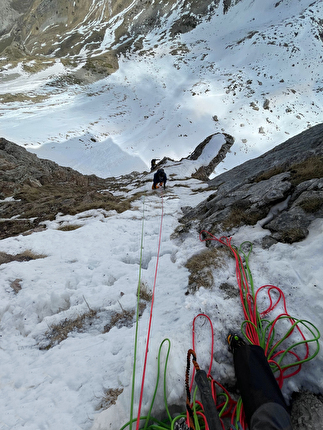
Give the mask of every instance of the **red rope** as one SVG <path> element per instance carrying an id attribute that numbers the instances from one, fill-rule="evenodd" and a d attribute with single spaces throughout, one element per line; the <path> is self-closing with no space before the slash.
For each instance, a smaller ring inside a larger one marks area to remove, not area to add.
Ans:
<path id="1" fill-rule="evenodd" d="M 248 323 L 246 327 L 246 335 L 250 342 L 256 345 L 260 345 L 259 337 L 258 333 L 256 329 L 258 320 L 257 319 L 257 312 L 256 305 L 253 300 L 253 299 L 249 285 L 248 278 L 245 271 L 243 262 L 241 257 L 237 251 L 232 247 L 231 242 L 232 238 L 224 237 L 217 238 L 208 231 L 204 230 L 200 233 L 199 237 L 201 242 L 210 241 L 216 241 L 230 249 L 234 256 L 236 264 L 236 277 L 239 288 L 242 307 L 245 319 Z"/>
<path id="2" fill-rule="evenodd" d="M 226 409 L 222 416 L 231 416 L 232 412 L 236 405 L 236 401 L 233 400 L 228 392 L 218 381 L 214 380 L 211 374 L 213 360 L 214 344 L 214 331 L 212 322 L 208 315 L 201 313 L 196 316 L 193 321 L 192 328 L 192 340 L 194 355 L 196 351 L 195 347 L 196 331 L 196 320 L 201 317 L 206 318 L 210 325 L 211 333 L 211 346 L 209 367 L 208 371 L 207 376 L 210 381 L 213 400 L 218 410 L 222 409 L 225 403 L 224 401 L 217 406 L 217 401 L 216 384 L 227 394 L 228 398 L 228 404 Z M 195 372 L 195 365 L 193 368 L 191 381 L 189 389 L 191 393 L 193 385 Z M 206 422 L 206 419 L 203 413 L 203 406 L 200 402 L 196 401 L 196 403 L 202 408 L 202 412 L 197 412 L 198 415 L 202 416 L 204 421 Z M 187 424 L 190 428 L 190 419 L 188 411 L 187 414 Z M 221 419 L 220 420 L 221 424 L 224 430 L 224 425 Z M 192 408 L 192 405 L 189 406 Z"/>
<path id="3" fill-rule="evenodd" d="M 148 353 L 148 349 L 152 322 L 153 306 L 154 304 L 155 292 L 157 277 L 159 258 L 161 245 L 162 231 L 163 218 L 164 214 L 163 203 L 163 195 L 161 195 L 162 204 L 161 217 L 159 234 L 159 238 L 157 256 L 155 271 L 152 298 L 149 321 L 147 337 L 145 355 L 143 372 L 141 386 L 140 396 L 138 408 L 138 413 L 137 417 L 136 430 L 140 429 L 139 428 L 143 394 L 145 377 L 147 363 Z"/>
<path id="4" fill-rule="evenodd" d="M 309 359 L 310 354 L 309 345 L 304 334 L 294 318 L 289 315 L 287 309 L 285 296 L 281 289 L 272 285 L 264 285 L 257 290 L 253 297 L 249 286 L 248 277 L 246 273 L 242 259 L 239 253 L 231 244 L 232 238 L 224 237 L 218 238 L 204 229 L 200 234 L 200 240 L 203 242 L 211 240 L 219 242 L 220 244 L 229 248 L 233 254 L 236 262 L 236 277 L 239 289 L 241 302 L 245 320 L 245 335 L 251 344 L 260 345 L 259 323 L 280 304 L 284 311 L 278 315 L 270 325 L 266 343 L 264 347 L 265 355 L 270 358 L 270 363 L 274 364 L 279 374 L 277 378 L 279 385 L 282 386 L 283 380 L 297 374 L 301 369 L 301 365 L 297 362 Z M 291 364 L 285 368 L 277 363 L 275 359 L 283 354 L 286 354 L 286 350 L 283 350 L 274 352 L 279 345 L 280 341 L 278 341 L 271 347 L 272 338 L 277 324 L 283 320 L 288 320 L 293 327 L 286 339 L 295 331 L 297 331 L 303 342 L 305 349 L 304 357 L 300 358 L 294 351 L 287 350 L 287 356 L 296 359 L 295 365 Z M 266 290 L 269 301 L 267 308 L 261 312 L 258 309 L 258 303 L 259 295 Z M 294 370 L 290 370 L 294 365 Z M 278 294 L 277 298 L 274 294 Z"/>
<path id="5" fill-rule="evenodd" d="M 206 318 L 208 321 L 210 325 L 211 331 L 211 353 L 209 367 L 207 375 L 207 377 L 210 377 L 211 373 L 213 356 L 214 348 L 214 332 L 213 325 L 210 318 L 205 314 L 201 313 L 200 312 L 193 320 L 192 333 L 192 348 L 196 353 L 195 344 L 195 323 L 197 318 L 202 317 Z M 190 391 L 192 390 L 192 386 L 194 381 L 195 369 L 193 366 L 193 370 L 192 377 L 190 387 Z"/>

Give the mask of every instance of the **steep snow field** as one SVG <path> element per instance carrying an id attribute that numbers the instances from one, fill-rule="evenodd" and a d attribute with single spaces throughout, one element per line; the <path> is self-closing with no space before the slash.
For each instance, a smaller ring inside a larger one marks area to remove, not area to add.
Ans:
<path id="1" fill-rule="evenodd" d="M 243 0 L 223 15 L 220 7 L 210 20 L 206 20 L 189 33 L 181 34 L 172 40 L 167 30 L 178 16 L 179 8 L 174 8 L 173 16 L 161 27 L 152 32 L 144 39 L 142 50 L 120 58 L 120 69 L 112 75 L 89 86 L 53 86 L 53 78 L 59 76 L 63 79 L 69 72 L 59 61 L 50 68 L 35 75 L 29 75 L 20 68 L 3 70 L 0 94 L 14 94 L 27 93 L 34 101 L 5 104 L 0 108 L 0 134 L 8 139 L 25 146 L 43 158 L 48 158 L 86 173 L 94 173 L 103 177 L 128 173 L 133 170 L 141 171 L 149 166 L 150 158 L 172 157 L 176 159 L 186 156 L 208 135 L 221 131 L 232 134 L 236 140 L 231 153 L 217 169 L 216 174 L 261 154 L 290 137 L 321 121 L 322 104 L 322 29 L 323 3 L 308 0 L 276 2 L 269 0 L 258 2 Z M 108 49 L 106 37 L 101 48 Z"/>
<path id="2" fill-rule="evenodd" d="M 203 191 L 200 181 L 189 179 L 179 181 L 174 175 L 163 196 L 159 191 L 152 192 L 150 181 L 138 189 L 129 185 L 127 194 L 142 191 L 144 196 L 133 203 L 132 209 L 120 214 L 99 210 L 91 211 L 74 216 L 57 216 L 57 220 L 46 223 L 46 231 L 5 239 L 0 242 L 0 251 L 15 254 L 28 250 L 45 258 L 23 262 L 13 262 L 0 266 L 1 291 L 0 308 L 1 323 L 0 374 L 1 381 L 0 400 L 0 427 L 4 429 L 117 429 L 129 420 L 135 333 L 131 312 L 135 310 L 139 271 L 141 235 L 143 230 L 143 243 L 141 284 L 151 291 L 153 287 L 157 261 L 160 226 L 162 226 L 160 251 L 142 411 L 142 415 L 147 414 L 156 380 L 158 348 L 163 339 L 168 338 L 172 342 L 167 374 L 167 397 L 169 406 L 177 405 L 180 411 L 185 411 L 185 395 L 184 380 L 187 350 L 192 347 L 192 322 L 194 317 L 203 311 L 212 319 L 215 331 L 215 346 L 212 376 L 230 387 L 234 382 L 232 355 L 227 351 L 226 336 L 229 330 L 239 330 L 243 317 L 235 275 L 234 259 L 225 259 L 213 270 L 214 284 L 211 289 L 201 288 L 194 294 L 186 295 L 189 273 L 184 263 L 193 255 L 205 249 L 205 245 L 200 242 L 196 231 L 187 232 L 181 239 L 169 238 L 177 226 L 183 204 L 194 206 L 209 195 L 211 191 Z M 260 246 L 261 237 L 269 233 L 258 225 L 253 228 L 242 228 L 232 237 L 233 244 L 238 245 L 246 240 L 252 241 L 254 246 L 250 261 L 255 287 L 267 284 L 278 285 L 285 293 L 289 314 L 308 320 L 322 332 L 323 295 L 320 286 L 323 275 L 321 262 L 323 221 L 313 223 L 309 237 L 303 242 L 292 245 L 278 244 L 265 251 Z M 314 360 L 303 365 L 302 371 L 284 384 L 284 392 L 287 396 L 301 388 L 319 392 L 323 387 L 322 372 L 323 358 L 321 352 Z M 137 412 L 150 307 L 150 301 L 140 319 L 134 409 L 134 417 Z M 210 327 L 202 321 L 197 322 L 196 337 L 196 349 L 200 366 L 207 369 L 210 357 Z M 71 331 L 66 339 L 55 343 L 51 335 L 53 327 L 89 314 L 89 309 L 97 314 L 84 320 L 81 330 Z M 164 412 L 162 382 L 156 398 L 153 416 L 161 416 Z M 123 390 L 116 403 L 103 413 L 99 406 L 112 403 L 114 390 Z M 169 176 L 178 174 L 179 166 L 168 164 L 167 169 Z M 10 285 L 16 279 L 20 280 L 21 290 L 16 294 Z M 64 231 L 58 228 L 75 225 L 80 226 L 77 230 Z M 123 317 L 115 327 L 111 320 L 121 314 Z M 219 288 L 220 284 L 233 285 L 235 294 L 229 288 Z M 167 352 L 165 346 L 162 352 L 162 363 Z"/>

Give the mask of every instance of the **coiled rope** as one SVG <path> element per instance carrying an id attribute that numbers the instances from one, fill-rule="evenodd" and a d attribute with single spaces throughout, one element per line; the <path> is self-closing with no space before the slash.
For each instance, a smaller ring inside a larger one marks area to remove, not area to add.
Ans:
<path id="1" fill-rule="evenodd" d="M 206 319 L 209 324 L 210 330 L 210 356 L 207 377 L 209 379 L 212 393 L 212 397 L 220 418 L 223 418 L 232 416 L 238 403 L 233 400 L 228 391 L 217 381 L 211 375 L 212 370 L 214 347 L 214 330 L 212 322 L 208 315 L 200 313 L 193 319 L 192 330 L 192 344 L 193 348 L 188 351 L 185 383 L 187 396 L 186 405 L 187 412 L 186 417 L 186 423 L 188 427 L 195 430 L 200 429 L 200 426 L 197 417 L 201 417 L 207 430 L 207 421 L 204 414 L 203 405 L 195 399 L 196 393 L 196 388 L 195 390 L 192 404 L 191 401 L 191 395 L 193 386 L 195 371 L 199 370 L 199 365 L 197 364 L 196 345 L 197 330 L 196 325 L 197 319 Z M 192 357 L 192 362 L 194 366 L 192 372 L 191 381 L 189 384 L 190 357 Z M 222 429 L 224 429 L 223 421 L 221 420 Z"/>
<path id="2" fill-rule="evenodd" d="M 252 245 L 249 241 L 242 243 L 238 249 L 231 245 L 231 238 L 223 237 L 218 239 L 206 230 L 200 233 L 200 241 L 216 241 L 230 249 L 236 261 L 236 277 L 240 292 L 240 297 L 245 319 L 241 325 L 241 331 L 250 344 L 259 345 L 263 348 L 281 389 L 284 380 L 298 373 L 301 369 L 302 364 L 312 359 L 318 354 L 320 333 L 316 327 L 309 321 L 296 318 L 288 314 L 285 296 L 281 289 L 272 285 L 265 285 L 259 288 L 255 294 L 254 286 L 249 264 L 249 257 L 252 251 Z M 266 293 L 269 304 L 263 311 L 258 310 L 259 297 Z M 283 311 L 271 321 L 266 317 L 280 305 Z M 292 334 L 299 339 L 293 343 L 285 343 L 285 350 L 282 346 L 284 341 L 289 341 Z M 314 347 L 312 354 L 309 347 L 311 343 Z M 249 248 L 247 253 L 243 250 L 245 246 Z M 280 333 L 284 333 L 281 338 L 277 339 Z"/>
<path id="3" fill-rule="evenodd" d="M 320 334 L 317 328 L 307 320 L 297 319 L 288 314 L 285 297 L 281 289 L 272 285 L 261 286 L 255 293 L 252 275 L 249 265 L 249 258 L 252 251 L 252 245 L 249 241 L 242 243 L 238 249 L 231 244 L 231 238 L 223 237 L 217 238 L 207 231 L 201 231 L 200 236 L 201 241 L 213 240 L 229 248 L 233 254 L 236 264 L 236 277 L 245 320 L 241 323 L 241 331 L 248 342 L 262 347 L 281 388 L 284 380 L 294 375 L 300 371 L 302 364 L 314 358 L 319 353 L 319 342 Z M 207 375 L 211 385 L 212 396 L 220 418 L 231 417 L 231 429 L 244 430 L 246 426 L 241 398 L 236 402 L 222 385 L 211 377 L 214 348 L 214 332 L 211 320 L 206 314 L 199 314 L 194 318 L 192 326 L 192 349 L 188 350 L 185 384 L 187 398 L 186 403 L 186 411 L 172 419 L 167 405 L 166 382 L 168 359 L 171 345 L 169 339 L 165 339 L 160 346 L 158 356 L 158 367 L 157 380 L 154 393 L 148 415 L 144 417 L 140 417 L 143 390 L 146 367 L 153 304 L 152 300 L 145 356 L 145 363 L 141 388 L 141 392 L 137 418 L 130 417 L 130 421 L 123 426 L 120 430 L 132 425 L 136 420 L 138 430 L 140 421 L 145 420 L 144 430 L 173 430 L 178 422 L 180 430 L 185 428 L 180 421 L 185 418 L 187 427 L 193 430 L 209 430 L 202 404 L 196 400 L 197 386 L 193 391 L 194 372 L 199 369 L 196 353 L 196 339 L 197 333 L 196 322 L 198 318 L 205 318 L 210 326 L 210 360 Z M 168 346 L 164 374 L 164 400 L 167 417 L 164 421 L 158 420 L 151 415 L 159 383 L 160 367 L 160 356 L 163 345 L 167 342 Z M 153 299 L 156 283 L 158 262 L 161 239 L 162 223 L 161 219 L 157 260 L 156 264 L 153 293 Z M 265 294 L 269 305 L 263 310 L 258 309 L 258 303 L 263 303 L 259 299 Z M 282 311 L 273 320 L 267 319 L 273 310 L 277 310 L 278 306 L 282 306 Z M 189 383 L 190 363 L 191 357 L 194 365 L 190 382 Z M 298 338 L 294 343 L 290 342 L 291 338 Z M 244 250 L 247 245 L 248 251 Z"/>

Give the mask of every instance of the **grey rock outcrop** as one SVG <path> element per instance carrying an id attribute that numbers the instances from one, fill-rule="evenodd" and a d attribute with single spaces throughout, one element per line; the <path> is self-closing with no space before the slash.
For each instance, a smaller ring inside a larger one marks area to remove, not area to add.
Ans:
<path id="1" fill-rule="evenodd" d="M 32 187 L 40 187 L 45 184 L 52 183 L 60 184 L 65 182 L 85 187 L 98 185 L 102 187 L 105 185 L 105 181 L 99 178 L 94 175 L 86 176 L 68 167 L 62 167 L 52 161 L 39 159 L 36 155 L 29 152 L 24 148 L 6 140 L 0 137 L 0 168 L 1 172 L 0 187 L 2 198 L 10 196 L 22 186 L 26 184 Z"/>
<path id="2" fill-rule="evenodd" d="M 231 135 L 224 133 L 220 133 L 225 137 L 225 142 L 220 149 L 214 158 L 206 165 L 201 166 L 192 176 L 197 179 L 208 181 L 210 176 L 214 170 L 217 165 L 225 158 L 230 149 L 234 143 L 234 139 Z M 201 142 L 187 159 L 192 160 L 197 160 L 201 155 L 205 146 L 209 143 L 212 138 L 219 133 L 216 133 L 209 136 L 202 142 Z"/>
<path id="3" fill-rule="evenodd" d="M 209 187 L 214 189 L 215 193 L 195 208 L 187 212 L 181 220 L 183 224 L 195 222 L 197 228 L 201 230 L 205 229 L 214 234 L 229 233 L 232 229 L 246 224 L 253 225 L 260 222 L 263 227 L 270 230 L 273 241 L 280 241 L 290 243 L 304 239 L 308 233 L 308 227 L 313 220 L 318 217 L 323 217 L 323 123 L 307 130 L 279 145 L 272 150 L 231 170 L 220 175 L 209 182 Z"/>
<path id="4" fill-rule="evenodd" d="M 187 157 L 181 158 L 178 162 L 168 157 L 165 157 L 161 160 L 157 162 L 153 170 L 157 170 L 159 168 L 164 168 L 167 164 L 167 162 L 176 163 L 180 163 L 184 160 L 196 161 L 200 158 L 203 152 L 212 139 L 217 136 L 221 136 L 225 139 L 219 150 L 214 151 L 214 157 L 210 159 L 202 161 L 202 165 L 191 174 L 191 177 L 203 181 L 209 181 L 209 178 L 212 173 L 217 165 L 225 158 L 230 149 L 234 143 L 234 138 L 230 135 L 226 133 L 218 133 L 218 132 L 210 135 L 201 142 L 197 146 L 193 152 Z"/>
<path id="5" fill-rule="evenodd" d="M 316 395 L 312 393 L 304 391 L 299 393 L 294 393 L 292 401 L 292 407 L 291 416 L 292 420 L 293 430 L 312 430 L 316 429 L 318 430 L 322 428 L 323 418 L 323 410 L 322 395 Z"/>

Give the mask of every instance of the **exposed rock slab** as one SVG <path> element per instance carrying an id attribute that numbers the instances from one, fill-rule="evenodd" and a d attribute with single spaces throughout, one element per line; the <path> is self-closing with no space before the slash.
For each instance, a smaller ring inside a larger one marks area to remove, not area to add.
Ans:
<path id="1" fill-rule="evenodd" d="M 268 228 L 271 232 L 274 240 L 290 243 L 304 239 L 308 233 L 308 227 L 313 220 L 318 217 L 323 217 L 323 123 L 307 130 L 279 145 L 272 150 L 231 170 L 220 175 L 209 182 L 209 186 L 215 189 L 215 193 L 191 211 L 187 211 L 181 222 L 188 223 L 195 222 L 199 230 L 206 229 L 215 234 L 229 233 L 234 228 L 244 225 L 254 225 L 261 220 L 263 228 Z"/>
<path id="2" fill-rule="evenodd" d="M 225 142 L 220 149 L 213 159 L 206 165 L 201 166 L 192 176 L 197 179 L 208 181 L 210 176 L 214 170 L 217 165 L 224 159 L 234 143 L 234 139 L 231 135 L 224 133 L 220 133 L 225 137 Z M 202 142 L 201 142 L 187 159 L 192 160 L 197 160 L 201 155 L 204 149 L 210 141 L 218 132 L 209 136 Z"/>

